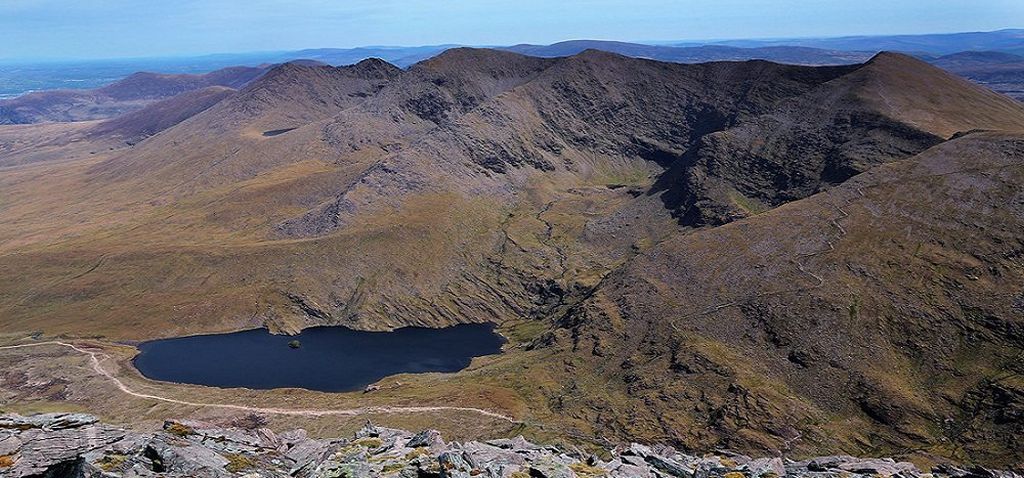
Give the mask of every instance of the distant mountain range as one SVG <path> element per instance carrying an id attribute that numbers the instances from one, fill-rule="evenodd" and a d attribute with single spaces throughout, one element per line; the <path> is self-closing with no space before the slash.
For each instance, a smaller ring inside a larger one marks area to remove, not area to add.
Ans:
<path id="1" fill-rule="evenodd" d="M 673 46 L 590 40 L 575 40 L 546 45 L 517 45 L 500 49 L 533 56 L 548 57 L 570 56 L 589 49 L 601 50 L 633 57 L 680 63 L 695 63 L 713 61 L 740 61 L 757 59 L 789 64 L 808 65 L 837 65 L 863 62 L 879 51 L 898 51 L 914 55 L 933 64 L 1018 99 L 1024 99 L 1024 57 L 1016 53 L 1024 53 L 1024 30 L 1004 30 L 999 32 L 934 35 L 917 35 L 874 37 L 853 37 L 815 40 L 738 41 L 709 45 L 692 46 L 685 43 Z"/>
<path id="2" fill-rule="evenodd" d="M 504 50 L 532 56 L 545 57 L 557 57 L 574 55 L 589 49 L 605 51 L 632 57 L 679 63 L 696 63 L 712 61 L 741 61 L 753 59 L 760 59 L 781 63 L 805 65 L 828 65 L 860 63 L 870 58 L 874 52 L 854 52 L 795 46 L 774 46 L 747 48 L 717 45 L 678 47 L 607 41 L 587 40 L 575 40 L 546 45 L 531 45 L 525 44 L 499 48 Z"/>
<path id="3" fill-rule="evenodd" d="M 545 45 L 491 46 L 495 48 L 541 57 L 568 56 L 590 48 L 631 56 L 683 63 L 723 60 L 761 59 L 785 63 L 813 65 L 824 64 L 844 64 L 862 62 L 878 51 L 899 51 L 920 57 L 933 58 L 966 51 L 989 51 L 1024 55 L 1024 30 L 1001 30 L 989 32 L 916 35 L 871 36 L 807 39 L 732 40 L 711 42 L 674 42 L 648 44 L 595 40 L 574 40 Z M 333 65 L 354 64 L 366 58 L 379 58 L 403 68 L 460 45 L 450 44 L 405 47 L 397 46 L 375 46 L 352 48 L 326 48 L 289 51 L 209 55 L 187 58 L 166 58 L 56 62 L 29 64 L 22 62 L 0 61 L 0 100 L 32 91 L 59 89 L 89 89 L 98 87 L 138 71 L 197 74 L 237 65 L 262 66 L 302 59 L 314 60 Z"/>
<path id="4" fill-rule="evenodd" d="M 856 36 L 825 38 L 804 38 L 753 40 L 734 40 L 715 42 L 713 44 L 749 48 L 773 46 L 798 46 L 832 50 L 853 51 L 898 51 L 916 54 L 936 55 L 940 56 L 965 51 L 999 51 L 1019 54 L 1024 53 L 1024 29 L 1006 29 L 989 32 L 974 32 L 939 34 L 896 35 L 880 36 Z M 674 45 L 689 46 L 689 43 L 675 43 Z"/>
<path id="5" fill-rule="evenodd" d="M 27 124 L 45 122 L 85 121 L 110 118 L 140 109 L 152 103 L 184 93 L 210 87 L 239 88 L 261 74 L 265 69 L 256 67 L 230 67 L 203 74 L 173 74 L 138 72 L 100 88 L 88 90 L 59 90 L 32 92 L 15 98 L 0 101 L 0 124 Z"/>
<path id="6" fill-rule="evenodd" d="M 631 57 L 678 63 L 760 60 L 799 65 L 838 65 L 862 63 L 881 50 L 899 50 L 908 52 L 935 65 L 1015 98 L 1024 99 L 1024 58 L 1013 52 L 1024 52 L 1024 30 L 1002 30 L 997 32 L 782 40 L 737 40 L 697 46 L 688 44 L 658 45 L 596 40 L 575 40 L 546 45 L 520 44 L 496 49 L 537 57 L 549 58 L 572 56 L 588 50 L 599 50 Z M 403 69 L 457 46 L 455 44 L 412 47 L 367 47 L 344 49 L 329 48 L 258 54 L 205 56 L 192 60 L 161 60 L 152 66 L 173 70 L 203 70 L 203 65 L 246 64 L 259 66 L 225 68 L 206 74 L 137 73 L 98 89 L 88 90 L 66 89 L 68 73 L 56 65 L 31 67 L 0 65 L 0 96 L 6 83 L 16 88 L 27 83 L 9 80 L 27 75 L 39 81 L 29 82 L 37 88 L 48 83 L 44 80 L 49 74 L 61 91 L 42 91 L 0 101 L 0 124 L 19 124 L 52 121 L 75 121 L 111 118 L 183 92 L 214 86 L 238 88 L 274 64 L 293 62 L 311 64 L 350 65 L 369 58 L 378 58 Z M 120 64 L 115 68 L 101 62 L 93 66 L 97 74 L 106 77 L 130 65 L 143 66 L 147 63 Z M 67 66 L 78 76 L 88 76 L 91 66 Z M 84 81 L 76 84 L 95 85 L 96 81 Z M 207 94 L 196 98 L 213 98 Z"/>
<path id="7" fill-rule="evenodd" d="M 462 46 L 454 44 L 450 45 L 442 45 L 407 47 L 364 47 L 345 49 L 331 48 L 309 49 L 283 53 L 273 58 L 269 58 L 267 62 L 280 63 L 297 59 L 306 59 L 318 61 L 335 66 L 355 64 L 369 58 L 377 58 L 403 68 L 432 57 L 448 49 Z"/>

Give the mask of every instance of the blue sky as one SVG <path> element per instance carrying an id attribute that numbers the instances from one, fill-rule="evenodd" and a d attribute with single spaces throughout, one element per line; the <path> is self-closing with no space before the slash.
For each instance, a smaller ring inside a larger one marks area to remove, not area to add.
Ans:
<path id="1" fill-rule="evenodd" d="M 422 1 L 400 0 L 175 0 L 0 0 L 0 59 L 138 57 L 371 45 L 415 45 L 452 43 L 478 45 L 551 42 L 582 38 L 634 41 L 787 37 L 972 31 L 1024 27 L 1024 0 L 643 0 L 619 1 L 603 0 L 444 0 Z"/>

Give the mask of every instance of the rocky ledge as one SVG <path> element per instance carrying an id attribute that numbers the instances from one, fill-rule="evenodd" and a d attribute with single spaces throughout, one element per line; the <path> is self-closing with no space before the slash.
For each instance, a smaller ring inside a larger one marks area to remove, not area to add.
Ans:
<path id="1" fill-rule="evenodd" d="M 785 476 L 816 478 L 871 476 L 897 477 L 1024 478 L 1019 474 L 974 467 L 940 466 L 926 474 L 913 464 L 889 459 L 865 459 L 846 456 L 831 456 L 796 462 L 778 457 L 756 459 L 736 454 L 692 456 L 664 446 L 631 445 L 608 450 L 604 458 L 532 443 L 521 437 L 466 443 L 445 442 L 435 429 L 414 433 L 367 424 L 351 438 L 330 440 L 312 439 L 301 429 L 278 434 L 265 427 L 265 420 L 256 415 L 243 417 L 228 427 L 190 421 L 167 421 L 160 432 L 142 434 L 99 423 L 95 417 L 81 414 L 45 414 L 32 416 L 0 415 L 0 476 L 60 478 L 67 477 L 301 477 L 331 478 L 352 477 L 456 477 L 549 478 L 592 477 L 771 478 Z"/>

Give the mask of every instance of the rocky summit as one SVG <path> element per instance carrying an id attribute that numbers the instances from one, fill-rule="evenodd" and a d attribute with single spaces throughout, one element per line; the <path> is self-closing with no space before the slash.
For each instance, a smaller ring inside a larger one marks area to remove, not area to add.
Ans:
<path id="1" fill-rule="evenodd" d="M 193 421 L 165 421 L 162 431 L 139 433 L 100 423 L 96 417 L 83 414 L 52 413 L 29 416 L 10 414 L 0 416 L 0 477 L 192 477 L 196 478 L 242 476 L 247 478 L 272 477 L 331 478 L 354 477 L 522 478 L 623 477 L 737 478 L 786 476 L 822 478 L 885 477 L 1020 478 L 1018 473 L 941 464 L 926 473 L 911 463 L 885 458 L 858 458 L 850 456 L 825 456 L 796 462 L 782 457 L 755 458 L 726 452 L 693 456 L 666 446 L 648 446 L 635 443 L 591 453 L 531 443 L 522 437 L 466 442 L 446 442 L 437 430 L 409 431 L 376 426 L 369 422 L 350 438 L 313 439 L 302 428 L 278 434 L 266 427 L 261 415 L 247 415 L 227 426 Z"/>

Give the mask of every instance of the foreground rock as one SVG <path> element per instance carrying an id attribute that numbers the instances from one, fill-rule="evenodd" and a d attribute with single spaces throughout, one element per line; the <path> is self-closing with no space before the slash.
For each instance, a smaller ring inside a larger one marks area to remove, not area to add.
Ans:
<path id="1" fill-rule="evenodd" d="M 189 421 L 167 421 L 161 431 L 151 434 L 139 434 L 99 423 L 94 417 L 80 414 L 47 414 L 33 416 L 0 415 L 0 476 L 61 478 L 152 477 L 286 477 L 315 478 L 374 477 L 427 478 L 541 478 L 612 477 L 745 478 L 789 476 L 816 478 L 870 476 L 896 477 L 1021 478 L 1019 474 L 972 467 L 941 466 L 926 474 L 910 463 L 886 459 L 865 459 L 848 456 L 821 457 L 799 462 L 776 457 L 755 459 L 736 454 L 691 456 L 668 447 L 634 444 L 609 450 L 605 459 L 534 444 L 521 437 L 480 442 L 446 443 L 435 429 L 414 433 L 367 424 L 350 439 L 321 440 L 309 438 L 303 429 L 279 434 L 260 426 L 264 421 L 252 418 L 238 422 L 246 428 L 224 427 Z"/>

